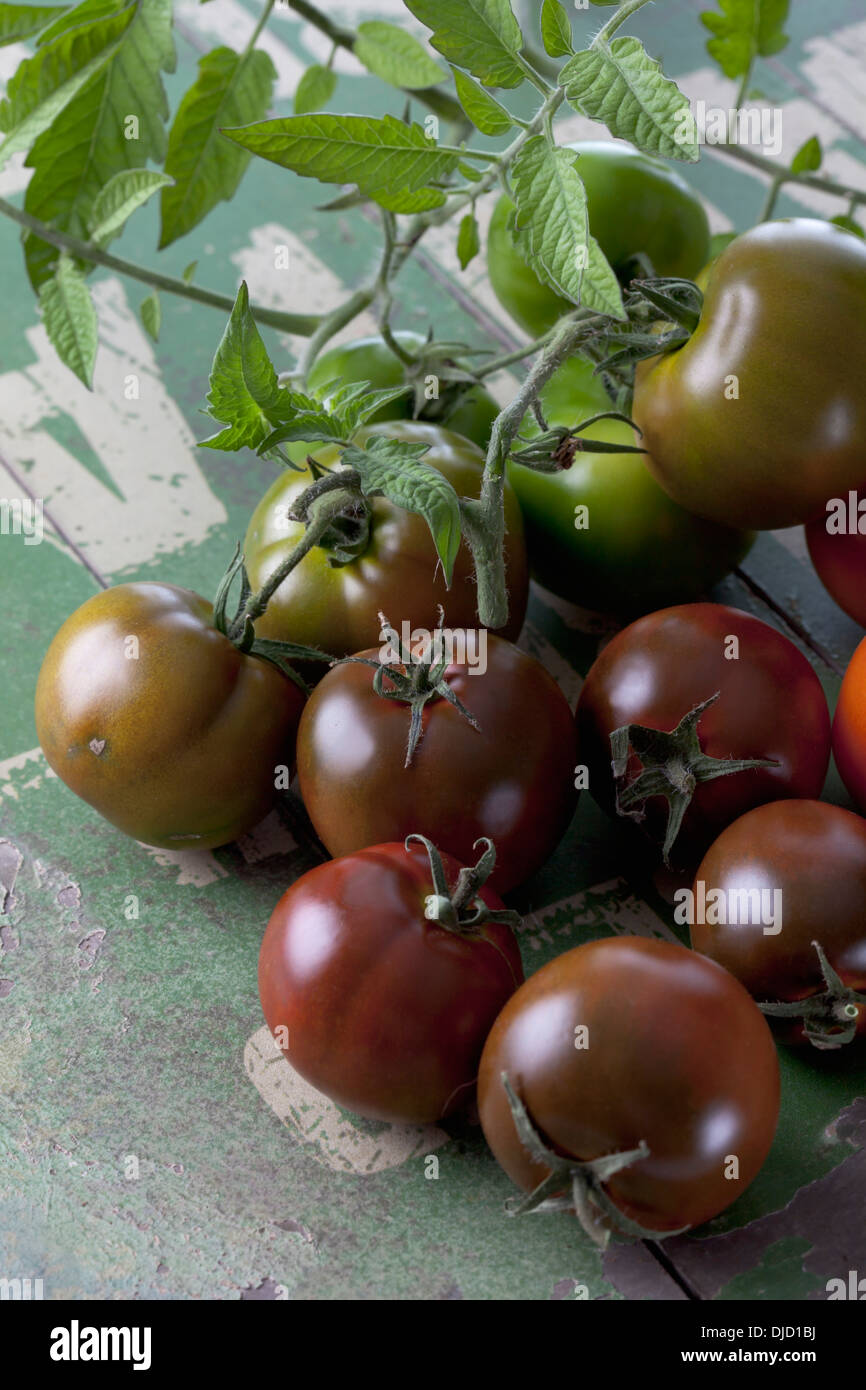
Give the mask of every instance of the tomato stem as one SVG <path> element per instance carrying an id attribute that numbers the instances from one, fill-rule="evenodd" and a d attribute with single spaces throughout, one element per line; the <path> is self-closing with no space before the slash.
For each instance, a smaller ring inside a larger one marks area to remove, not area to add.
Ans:
<path id="1" fill-rule="evenodd" d="M 423 835 L 417 833 L 408 835 L 404 843 L 407 851 L 412 840 L 423 844 L 428 854 L 434 891 L 425 901 L 425 918 L 436 922 L 445 929 L 459 935 L 475 937 L 482 934 L 478 929 L 485 923 L 492 922 L 518 928 L 523 924 L 517 911 L 507 909 L 491 909 L 477 894 L 492 873 L 496 862 L 496 851 L 492 841 L 485 837 L 476 841 L 473 847 L 485 846 L 480 859 L 474 867 L 461 867 L 455 884 L 449 888 L 439 852 L 434 844 Z"/>

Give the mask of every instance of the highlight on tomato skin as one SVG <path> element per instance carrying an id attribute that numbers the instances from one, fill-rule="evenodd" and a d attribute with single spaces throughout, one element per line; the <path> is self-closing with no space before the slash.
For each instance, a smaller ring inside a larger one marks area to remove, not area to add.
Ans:
<path id="1" fill-rule="evenodd" d="M 360 1116 L 402 1124 L 434 1123 L 472 1105 L 479 1060 L 487 1033 L 502 1006 L 524 978 L 521 957 L 511 923 L 519 920 L 483 881 L 466 904 L 460 904 L 460 863 L 445 853 L 440 856 L 447 892 L 437 890 L 427 844 L 412 836 L 412 841 L 381 844 L 319 865 L 292 884 L 277 903 L 265 932 L 259 958 L 259 991 L 266 1024 L 294 1070 L 331 1099 Z"/>
<path id="2" fill-rule="evenodd" d="M 818 800 L 776 800 L 752 810 L 728 826 L 710 848 L 698 868 L 692 889 L 678 891 L 675 921 L 688 926 L 693 947 L 731 972 L 749 991 L 766 1014 L 777 1037 L 788 1044 L 810 1043 L 821 1050 L 838 1050 L 866 1032 L 866 820 L 847 809 Z"/>
<path id="3" fill-rule="evenodd" d="M 649 1150 L 608 1178 L 602 1195 L 627 1222 L 659 1235 L 701 1225 L 731 1205 L 758 1175 L 772 1144 L 779 1113 L 780 1077 L 777 1053 L 768 1024 L 743 986 L 728 971 L 686 947 L 653 938 L 619 936 L 585 943 L 555 958 L 530 977 L 509 1000 L 490 1032 L 482 1057 L 478 1087 L 479 1112 L 485 1136 L 497 1160 L 518 1187 L 530 1194 L 552 1172 L 548 1165 L 533 1159 L 519 1138 L 503 1077 L 508 1079 L 554 1164 L 563 1163 L 563 1191 L 569 1192 L 568 1159 L 585 1162 L 636 1150 Z"/>

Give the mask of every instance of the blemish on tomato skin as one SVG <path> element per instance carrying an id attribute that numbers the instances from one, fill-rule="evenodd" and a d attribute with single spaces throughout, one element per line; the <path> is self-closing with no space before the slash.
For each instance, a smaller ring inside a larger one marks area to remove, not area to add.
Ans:
<path id="1" fill-rule="evenodd" d="M 89 743 L 88 746 L 91 752 L 96 756 L 101 756 L 106 746 L 106 740 L 93 738 Z"/>

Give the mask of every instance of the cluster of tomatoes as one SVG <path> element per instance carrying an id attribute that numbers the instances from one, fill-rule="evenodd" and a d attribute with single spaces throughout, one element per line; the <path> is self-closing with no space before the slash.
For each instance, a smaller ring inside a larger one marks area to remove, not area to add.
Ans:
<path id="1" fill-rule="evenodd" d="M 755 528 L 817 518 L 829 488 L 855 486 L 866 458 L 863 382 L 866 251 L 850 233 L 815 222 L 767 224 L 732 243 L 710 270 L 702 320 L 684 348 L 638 367 L 634 412 L 652 456 L 578 453 L 570 469 L 545 474 L 511 461 L 505 503 L 509 625 L 499 634 L 477 630 L 472 557 L 464 541 L 446 590 L 425 521 L 381 498 L 371 501 L 363 544 L 338 560 L 324 537 L 281 582 L 255 628 L 258 637 L 313 646 L 333 657 L 307 695 L 270 661 L 239 644 L 199 596 L 163 583 L 124 584 L 93 597 L 60 628 L 41 667 L 36 700 L 37 733 L 50 765 L 70 787 L 128 835 L 163 848 L 210 848 L 238 838 L 269 810 L 293 777 L 328 859 L 291 885 L 274 910 L 260 948 L 259 985 L 266 1022 L 293 1067 L 326 1094 L 358 1114 L 401 1123 L 439 1121 L 475 1106 L 494 1155 L 528 1196 L 521 1207 L 574 1208 L 589 1231 L 665 1234 L 701 1223 L 728 1206 L 758 1173 L 774 1137 L 781 1085 L 774 1038 L 836 1048 L 866 1029 L 866 821 L 819 800 L 831 752 L 831 716 L 815 671 L 787 636 L 747 613 L 694 599 L 743 558 Z M 677 919 L 690 927 L 692 946 L 618 935 L 566 951 L 524 982 L 515 915 L 501 899 L 546 863 L 565 834 L 584 785 L 603 808 L 638 825 L 678 874 Z M 614 147 L 579 146 L 593 232 L 618 271 L 646 255 L 663 274 L 698 275 L 709 251 L 705 216 L 690 190 L 664 166 Z M 529 569 L 559 595 L 608 612 L 646 611 L 608 643 L 588 674 L 575 713 L 544 666 L 514 644 L 525 616 Z M 478 497 L 494 402 L 476 386 L 450 416 L 421 422 L 397 405 L 369 428 L 428 448 L 424 457 L 465 497 Z M 304 532 L 291 509 L 312 478 L 303 443 L 289 448 L 298 466 L 277 478 L 252 517 L 243 550 L 250 586 L 261 590 Z M 518 320 L 537 332 L 562 311 L 517 256 L 503 203 L 491 225 L 490 279 Z M 866 808 L 866 647 L 847 673 L 832 733 L 833 749 L 853 797 Z M 608 406 L 587 362 L 570 360 L 541 396 L 546 423 L 570 426 Z M 403 368 L 380 339 L 325 352 L 315 376 L 393 385 Z M 774 344 L 803 320 L 817 294 L 827 311 L 817 326 L 819 359 L 775 379 Z M 614 419 L 593 425 L 594 436 L 632 443 L 631 427 Z M 847 338 L 842 291 L 861 306 Z M 318 471 L 335 465 L 339 451 L 315 448 Z M 646 231 L 638 242 L 621 237 L 624 226 Z M 836 353 L 825 378 L 834 314 Z M 855 376 L 837 365 L 843 346 Z"/>

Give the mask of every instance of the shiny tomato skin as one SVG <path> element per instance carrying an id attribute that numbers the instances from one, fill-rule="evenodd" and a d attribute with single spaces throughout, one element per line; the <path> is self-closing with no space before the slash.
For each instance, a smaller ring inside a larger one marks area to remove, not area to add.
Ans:
<path id="1" fill-rule="evenodd" d="M 450 627 L 477 626 L 476 585 L 471 554 L 465 539 L 456 558 L 450 589 L 446 586 L 427 521 L 379 497 L 373 499 L 370 543 L 361 556 L 337 568 L 330 565 L 327 552 L 318 546 L 308 553 L 277 590 L 255 628 L 258 636 L 318 647 L 336 658 L 348 655 L 379 641 L 381 611 L 393 624 L 408 620 L 413 627 L 435 628 L 442 604 Z M 264 495 L 250 521 L 243 549 L 252 588 L 259 589 L 303 535 L 303 525 L 287 520 L 287 511 L 313 480 L 309 471 L 298 473 L 285 469 Z M 408 421 L 394 421 L 357 432 L 360 442 L 370 433 L 385 434 L 391 439 L 430 444 L 423 459 L 451 481 L 459 496 L 479 496 L 485 456 L 473 443 L 441 427 Z M 505 553 L 510 615 L 502 635 L 516 638 L 522 626 L 528 597 L 528 572 L 520 507 L 510 486 L 505 497 L 506 540 Z M 334 446 L 315 446 L 310 452 L 328 468 L 339 460 Z"/>
<path id="2" fill-rule="evenodd" d="M 683 348 L 638 364 L 632 416 L 642 431 L 649 469 L 675 502 L 698 515 L 727 525 L 761 530 L 803 524 L 823 508 L 828 496 L 844 496 L 866 476 L 866 333 L 866 244 L 851 233 L 818 219 L 801 218 L 762 223 L 731 242 L 719 256 L 711 272 L 699 324 Z"/>
<path id="3" fill-rule="evenodd" d="M 532 975 L 507 1003 L 488 1036 L 479 1071 L 478 1102 L 484 1134 L 499 1163 L 518 1186 L 531 1191 L 547 1175 L 547 1167 L 530 1159 L 518 1137 L 501 1079 L 504 1071 L 542 1139 L 559 1154 L 586 1161 L 646 1143 L 651 1153 L 617 1173 L 605 1184 L 609 1195 L 624 1214 L 650 1230 L 665 1231 L 700 1225 L 730 1205 L 754 1179 L 769 1152 L 778 1119 L 780 1081 L 777 1055 L 768 1025 L 743 986 L 719 966 L 677 944 L 641 937 L 622 936 L 589 942 L 560 955 Z M 739 1178 L 728 1178 L 731 1154 L 739 1159 Z M 585 1046 L 576 1046 L 583 1026 Z"/>
<path id="4" fill-rule="evenodd" d="M 589 768 L 589 788 L 600 805 L 614 814 L 615 787 L 610 764 L 610 733 L 629 722 L 670 732 L 692 708 L 721 691 L 720 699 L 703 713 L 697 728 L 703 752 L 714 758 L 775 759 L 779 766 L 745 770 L 697 785 L 673 853 L 676 863 L 695 862 L 726 825 L 758 804 L 783 798 L 818 798 L 823 786 L 829 760 L 830 719 L 824 692 L 810 664 L 789 639 L 768 624 L 744 612 L 723 605 L 700 603 L 671 607 L 643 617 L 619 632 L 601 653 L 588 674 L 577 706 L 578 760 Z M 647 805 L 647 827 L 655 839 L 663 838 L 665 804 L 656 798 Z M 725 655 L 729 638 L 737 637 L 739 657 L 730 660 Z M 628 781 L 641 769 L 635 756 L 630 757 Z"/>
<path id="5" fill-rule="evenodd" d="M 474 862 L 474 843 L 486 835 L 496 844 L 497 862 L 489 884 L 503 894 L 538 870 L 562 838 L 574 808 L 574 726 L 568 702 L 541 663 L 508 642 L 488 634 L 486 672 L 473 675 L 467 665 L 452 665 L 445 674 L 450 688 L 476 718 L 479 730 L 441 696 L 429 701 L 423 712 L 423 733 L 409 768 L 404 767 L 410 716 L 409 705 L 378 696 L 373 689 L 374 671 L 366 665 L 349 663 L 332 668 L 311 695 L 298 735 L 298 775 L 303 801 L 320 838 L 334 857 L 418 831 L 462 862 Z M 379 648 L 359 654 L 376 660 Z"/>
<path id="6" fill-rule="evenodd" d="M 866 821 L 848 810 L 815 800 L 786 800 L 759 806 L 728 826 L 710 848 L 697 870 L 695 881 L 729 895 L 740 890 L 781 890 L 781 931 L 766 933 L 765 922 L 719 923 L 695 922 L 690 928 L 692 947 L 730 971 L 759 1002 L 794 1002 L 826 989 L 813 941 L 818 940 L 843 983 L 859 992 L 866 992 Z M 788 1042 L 807 1042 L 800 1023 L 787 1024 L 780 1019 L 773 1027 Z M 856 1032 L 866 1035 L 866 1008 L 861 1008 Z"/>
<path id="7" fill-rule="evenodd" d="M 36 728 L 46 759 L 58 776 L 106 819 L 137 840 L 166 849 L 211 848 L 232 841 L 262 819 L 276 802 L 275 778 L 278 766 L 292 766 L 296 731 L 304 699 L 298 688 L 269 662 L 242 653 L 213 626 L 212 605 L 193 592 L 160 582 L 121 584 L 94 595 L 69 617 L 52 641 L 41 668 L 36 691 Z"/>
<path id="8" fill-rule="evenodd" d="M 848 791 L 860 810 L 866 812 L 866 637 L 856 648 L 843 678 L 835 710 L 832 732 L 832 749 L 837 768 Z"/>
<path id="9" fill-rule="evenodd" d="M 259 988 L 264 1015 L 270 1032 L 286 1028 L 284 1052 L 291 1065 L 315 1087 L 356 1114 L 396 1123 L 433 1123 L 472 1103 L 483 1042 L 497 1014 L 524 977 L 514 932 L 504 924 L 483 923 L 477 937 L 461 936 L 424 917 L 424 902 L 433 889 L 427 853 L 421 844 L 392 843 L 375 846 L 316 867 L 292 884 L 277 904 L 264 935 L 259 960 Z M 442 858 L 449 886 L 456 880 L 460 865 L 445 854 Z M 494 910 L 502 909 L 502 902 L 485 885 L 479 895 Z"/>
<path id="10" fill-rule="evenodd" d="M 828 531 L 828 517 L 825 510 L 806 523 L 805 534 L 810 557 L 820 580 L 831 596 L 843 611 L 862 627 L 866 627 L 866 536 L 859 529 L 836 532 Z M 858 495 L 866 495 L 866 489 L 861 487 Z"/>

